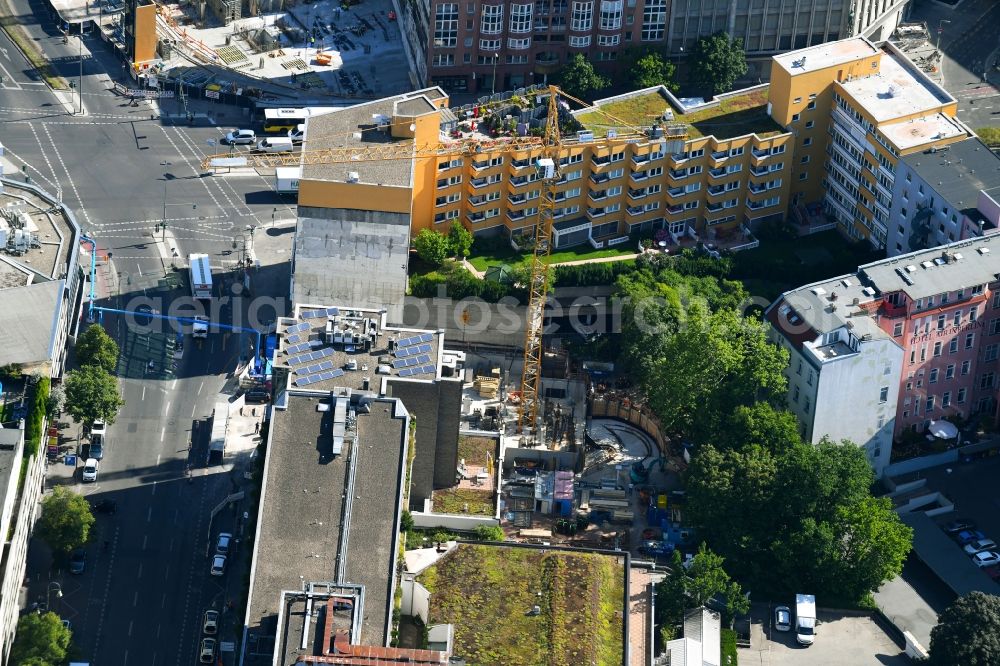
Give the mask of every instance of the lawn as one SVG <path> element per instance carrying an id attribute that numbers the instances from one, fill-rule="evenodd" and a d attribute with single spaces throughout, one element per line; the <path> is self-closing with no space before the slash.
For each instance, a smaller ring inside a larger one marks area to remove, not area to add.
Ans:
<path id="1" fill-rule="evenodd" d="M 471 435 L 459 435 L 458 450 L 458 455 L 459 459 L 464 459 L 467 465 L 477 465 L 486 467 L 488 455 L 492 455 L 495 462 L 497 455 L 497 439 L 490 437 Z"/>
<path id="2" fill-rule="evenodd" d="M 492 491 L 467 488 L 451 488 L 432 491 L 433 509 L 434 513 L 443 513 L 493 516 L 495 512 L 494 500 Z M 468 506 L 468 512 L 464 509 Z"/>
<path id="3" fill-rule="evenodd" d="M 548 265 L 577 261 L 611 257 L 630 256 L 636 254 L 634 244 L 627 243 L 609 248 L 594 249 L 589 244 L 552 252 L 547 259 Z M 492 249 L 488 251 L 482 252 L 468 258 L 469 262 L 479 271 L 485 271 L 491 266 L 505 263 L 513 266 L 528 260 L 528 255 L 521 253 L 516 253 L 508 247 L 501 249 Z"/>
<path id="4" fill-rule="evenodd" d="M 980 137 L 983 142 L 990 146 L 1000 146 L 1000 127 L 983 127 L 975 130 L 976 134 Z"/>
<path id="5" fill-rule="evenodd" d="M 688 114 L 675 113 L 675 121 L 689 125 L 689 139 L 712 135 L 720 139 L 727 139 L 755 132 L 762 137 L 771 136 L 782 132 L 782 128 L 767 115 L 768 89 L 760 89 L 746 94 L 724 99 L 716 106 Z M 600 107 L 600 111 L 591 111 L 577 115 L 577 120 L 600 136 L 605 136 L 608 129 L 637 128 L 648 127 L 668 109 L 673 109 L 665 98 L 658 92 L 607 104 Z"/>
<path id="6" fill-rule="evenodd" d="M 450 623 L 455 626 L 455 653 L 464 656 L 470 664 L 520 666 L 618 665 L 622 663 L 624 570 L 618 558 L 588 553 L 549 552 L 523 548 L 463 544 L 437 564 L 421 573 L 417 580 L 431 591 L 429 624 Z M 541 611 L 537 616 L 527 614 L 537 604 Z"/>

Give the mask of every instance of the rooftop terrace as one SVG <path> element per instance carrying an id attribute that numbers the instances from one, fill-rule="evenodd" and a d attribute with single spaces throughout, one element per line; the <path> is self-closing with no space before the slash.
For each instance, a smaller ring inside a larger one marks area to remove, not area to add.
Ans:
<path id="1" fill-rule="evenodd" d="M 674 120 L 667 123 L 671 125 L 682 124 L 687 126 L 689 139 L 712 135 L 719 139 L 729 139 L 753 133 L 765 137 L 783 133 L 782 129 L 767 113 L 768 91 L 766 87 L 722 99 L 718 104 L 685 113 L 671 105 L 661 92 L 655 91 L 598 105 L 600 110 L 590 110 L 576 115 L 577 120 L 600 136 L 605 136 L 609 129 L 623 130 L 623 125 L 642 128 L 660 122 L 664 112 L 669 110 L 674 113 Z M 623 121 L 618 123 L 608 116 Z"/>

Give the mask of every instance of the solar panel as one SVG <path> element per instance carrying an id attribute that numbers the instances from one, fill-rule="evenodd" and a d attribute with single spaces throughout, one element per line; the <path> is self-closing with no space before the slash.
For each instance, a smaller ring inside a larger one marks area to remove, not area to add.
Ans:
<path id="1" fill-rule="evenodd" d="M 425 364 L 430 362 L 431 358 L 428 354 L 425 354 L 418 356 L 413 359 L 416 364 Z"/>
<path id="2" fill-rule="evenodd" d="M 321 317 L 326 317 L 326 309 L 321 309 L 319 310 L 313 310 L 305 311 L 301 313 L 301 317 L 305 319 L 309 319 Z"/>
<path id="3" fill-rule="evenodd" d="M 309 340 L 309 346 L 315 349 L 321 347 L 325 344 L 323 340 L 319 338 Z"/>
<path id="4" fill-rule="evenodd" d="M 332 368 L 333 368 L 333 362 L 328 360 L 329 361 L 323 361 L 319 366 L 321 371 L 322 370 L 328 370 Z"/>
<path id="5" fill-rule="evenodd" d="M 430 352 L 432 348 L 432 345 L 428 344 L 421 344 L 419 348 L 418 348 L 420 352 Z"/>
<path id="6" fill-rule="evenodd" d="M 339 309 L 335 307 L 331 307 L 326 309 L 326 314 L 327 316 L 338 315 L 339 313 Z"/>
<path id="7" fill-rule="evenodd" d="M 302 343 L 300 344 L 296 344 L 289 347 L 285 350 L 289 353 L 298 353 L 308 348 L 308 343 Z"/>
<path id="8" fill-rule="evenodd" d="M 313 383 L 313 379 L 310 375 L 309 377 L 297 378 L 294 383 L 298 386 L 304 386 Z"/>
<path id="9" fill-rule="evenodd" d="M 313 364 L 315 365 L 310 365 L 307 369 L 307 370 L 310 374 L 317 373 L 321 371 L 321 368 L 319 364 Z"/>
<path id="10" fill-rule="evenodd" d="M 401 368 L 406 367 L 406 360 L 404 359 L 400 359 L 393 361 L 392 366 L 395 368 Z"/>
<path id="11" fill-rule="evenodd" d="M 405 358 L 410 354 L 409 349 L 404 348 L 402 349 L 397 349 L 393 354 L 398 358 Z"/>
<path id="12" fill-rule="evenodd" d="M 297 334 L 293 334 L 286 337 L 287 342 L 293 344 L 301 342 L 301 337 Z"/>
<path id="13" fill-rule="evenodd" d="M 422 373 L 435 373 L 436 371 L 436 366 L 434 365 L 428 365 L 424 366 L 420 369 Z"/>
<path id="14" fill-rule="evenodd" d="M 403 338 L 398 341 L 397 346 L 400 347 L 405 347 L 411 344 L 412 344 L 411 339 L 409 338 Z"/>
<path id="15" fill-rule="evenodd" d="M 313 357 L 318 359 L 319 358 L 324 358 L 333 354 L 334 350 L 328 347 L 313 353 Z"/>
<path id="16" fill-rule="evenodd" d="M 425 333 L 420 336 L 420 342 L 429 342 L 433 340 L 434 338 L 434 334 L 430 333 Z"/>
<path id="17" fill-rule="evenodd" d="M 296 333 L 310 329 L 310 324 L 307 322 L 302 322 L 289 327 L 286 329 L 286 333 Z"/>
<path id="18" fill-rule="evenodd" d="M 307 362 L 312 359 L 310 359 L 308 354 L 304 355 L 290 358 L 288 362 L 290 366 L 291 365 L 298 365 Z"/>
<path id="19" fill-rule="evenodd" d="M 343 369 L 336 369 L 331 371 L 332 378 L 340 377 L 341 376 L 345 374 Z"/>
<path id="20" fill-rule="evenodd" d="M 323 380 L 328 380 L 333 378 L 333 373 L 328 371 L 329 372 L 324 372 L 320 374 L 320 378 Z"/>
<path id="21" fill-rule="evenodd" d="M 400 371 L 399 374 L 400 377 L 408 377 L 413 374 L 413 370 L 408 368 Z"/>

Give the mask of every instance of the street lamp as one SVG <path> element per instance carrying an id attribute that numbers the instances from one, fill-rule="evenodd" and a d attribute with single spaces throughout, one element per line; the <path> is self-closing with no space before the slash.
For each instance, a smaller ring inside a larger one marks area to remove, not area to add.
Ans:
<path id="1" fill-rule="evenodd" d="M 491 83 L 492 90 L 491 95 L 495 94 L 496 73 L 496 69 L 499 56 L 499 53 L 493 53 L 493 66 L 492 85 Z"/>
<path id="2" fill-rule="evenodd" d="M 940 52 L 940 46 L 941 36 L 943 32 L 943 25 L 952 23 L 950 20 L 940 19 L 937 31 L 937 36 L 936 51 Z"/>
<path id="3" fill-rule="evenodd" d="M 166 217 L 167 211 L 167 206 L 174 205 L 189 205 L 186 203 L 167 204 L 167 185 L 165 181 L 164 185 L 163 204 L 163 208 L 161 222 L 155 224 L 154 231 L 161 231 L 162 233 L 161 240 L 165 241 L 165 232 L 168 225 Z M 197 210 L 197 203 L 191 203 L 192 210 Z"/>
<path id="4" fill-rule="evenodd" d="M 275 218 L 277 210 L 275 206 L 272 211 L 271 218 L 271 227 L 273 228 L 275 222 Z"/>

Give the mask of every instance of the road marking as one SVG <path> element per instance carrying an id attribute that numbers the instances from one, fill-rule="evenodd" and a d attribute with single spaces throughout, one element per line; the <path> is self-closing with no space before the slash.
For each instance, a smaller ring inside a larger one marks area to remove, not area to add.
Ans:
<path id="1" fill-rule="evenodd" d="M 204 386 L 204 382 L 201 382 L 199 385 L 197 393 L 197 395 L 200 395 L 202 390 Z"/>
<path id="2" fill-rule="evenodd" d="M 137 270 L 139 277 L 142 277 L 142 273 L 141 268 L 137 262 Z"/>
<path id="3" fill-rule="evenodd" d="M 147 518 L 147 522 L 151 522 L 152 507 L 149 507 L 148 509 Z"/>
<path id="4" fill-rule="evenodd" d="M 145 550 L 147 546 L 148 535 L 144 535 L 142 547 L 142 550 Z M 141 563 L 140 566 L 141 568 Z"/>
<path id="5" fill-rule="evenodd" d="M 124 659 L 123 664 L 127 664 L 128 656 L 128 651 L 126 650 L 124 654 Z"/>
<path id="6" fill-rule="evenodd" d="M 171 538 L 169 546 L 169 551 L 172 552 L 173 550 L 174 543 L 174 539 L 172 538 Z"/>
<path id="7" fill-rule="evenodd" d="M 136 590 L 134 594 L 134 597 L 133 606 L 137 606 L 138 598 L 138 590 Z"/>
<path id="8" fill-rule="evenodd" d="M 141 578 L 143 569 L 143 565 L 140 561 L 138 569 L 137 578 Z M 145 541 L 144 543 L 144 548 L 145 546 Z"/>
<path id="9" fill-rule="evenodd" d="M 132 634 L 134 620 L 130 620 L 130 622 L 128 632 L 128 633 L 129 638 Z"/>
<path id="10" fill-rule="evenodd" d="M 174 379 L 172 382 L 170 387 L 172 391 L 176 386 L 177 382 L 177 379 Z"/>
<path id="11" fill-rule="evenodd" d="M 144 401 L 145 397 L 146 387 L 144 386 L 143 385 L 141 399 L 142 400 Z"/>
<path id="12" fill-rule="evenodd" d="M 66 173 L 67 180 L 76 198 L 78 206 L 89 227 L 91 219 L 68 168 L 62 158 L 58 147 L 58 143 L 53 140 L 47 126 L 42 125 L 48 139 L 52 145 L 52 150 L 64 172 Z"/>
<path id="13" fill-rule="evenodd" d="M 159 466 L 161 458 L 161 455 L 158 454 L 156 462 L 156 466 Z M 155 489 L 154 490 L 155 492 Z"/>
<path id="14" fill-rule="evenodd" d="M 164 413 L 169 412 L 171 404 L 171 403 L 172 402 L 168 401 L 165 408 Z"/>
<path id="15" fill-rule="evenodd" d="M 191 418 L 193 418 L 195 414 L 197 407 L 197 405 L 196 405 L 192 407 Z"/>
<path id="16" fill-rule="evenodd" d="M 161 442 L 165 441 L 164 440 L 165 432 L 165 426 L 161 428 L 160 441 Z"/>

